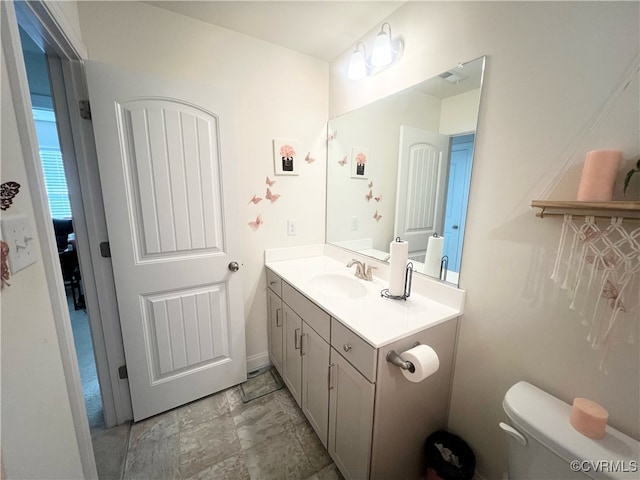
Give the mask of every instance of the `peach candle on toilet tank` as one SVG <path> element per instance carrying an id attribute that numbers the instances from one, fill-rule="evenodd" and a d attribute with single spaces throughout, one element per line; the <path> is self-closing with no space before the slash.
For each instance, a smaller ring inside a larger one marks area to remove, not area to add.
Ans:
<path id="1" fill-rule="evenodd" d="M 590 438 L 598 439 L 603 438 L 606 434 L 606 428 L 609 415 L 606 409 L 600 405 L 588 399 L 579 397 L 574 399 L 570 419 L 570 423 L 577 431 Z"/>
<path id="2" fill-rule="evenodd" d="M 580 184 L 577 196 L 577 201 L 590 201 L 594 202 L 603 201 L 611 201 L 613 198 L 613 191 L 618 171 L 622 156 L 622 150 L 594 150 L 587 153 L 584 165 Z"/>

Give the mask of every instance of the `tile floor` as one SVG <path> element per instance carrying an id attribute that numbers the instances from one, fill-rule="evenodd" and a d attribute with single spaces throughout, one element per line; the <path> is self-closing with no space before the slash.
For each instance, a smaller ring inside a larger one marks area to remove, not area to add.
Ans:
<path id="1" fill-rule="evenodd" d="M 316 480 L 343 479 L 332 460 L 286 388 L 276 391 L 245 404 L 242 400 L 239 386 L 227 390 L 152 418 L 131 425 L 128 447 L 120 458 L 123 465 L 118 474 L 117 451 L 110 451 L 112 465 L 99 467 L 100 478 L 149 479 L 195 479 L 264 480 L 277 479 Z M 116 427 L 121 430 L 107 429 L 100 434 L 111 433 L 117 450 L 118 440 L 126 430 Z"/>

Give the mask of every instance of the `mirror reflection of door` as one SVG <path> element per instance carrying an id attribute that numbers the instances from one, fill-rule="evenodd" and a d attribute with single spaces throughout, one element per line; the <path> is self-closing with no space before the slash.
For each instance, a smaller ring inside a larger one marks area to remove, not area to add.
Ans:
<path id="1" fill-rule="evenodd" d="M 449 136 L 426 130 L 403 125 L 400 129 L 400 142 L 398 172 L 398 183 L 396 205 L 394 236 L 409 242 L 409 260 L 424 262 L 429 237 L 436 233 L 442 237 L 445 204 L 444 195 L 446 185 L 449 144 Z"/>
<path id="2" fill-rule="evenodd" d="M 450 157 L 450 165 L 444 226 L 444 253 L 448 258 L 448 271 L 458 273 L 460 269 L 460 263 L 464 234 L 466 214 L 468 200 L 474 142 L 475 134 L 452 137 L 452 145 Z"/>

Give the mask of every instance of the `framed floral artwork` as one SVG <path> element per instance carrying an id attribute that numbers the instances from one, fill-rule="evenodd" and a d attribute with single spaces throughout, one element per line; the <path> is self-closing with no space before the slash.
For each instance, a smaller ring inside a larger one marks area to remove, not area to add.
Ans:
<path id="1" fill-rule="evenodd" d="M 274 139 L 273 141 L 274 159 L 274 171 L 275 175 L 297 175 L 300 168 L 300 163 L 303 161 L 304 157 L 300 152 L 299 144 L 298 140 Z"/>
<path id="2" fill-rule="evenodd" d="M 368 167 L 369 153 L 368 149 L 363 148 L 359 147 L 352 147 L 351 164 L 351 178 L 367 179 L 367 169 L 371 167 L 369 165 Z"/>

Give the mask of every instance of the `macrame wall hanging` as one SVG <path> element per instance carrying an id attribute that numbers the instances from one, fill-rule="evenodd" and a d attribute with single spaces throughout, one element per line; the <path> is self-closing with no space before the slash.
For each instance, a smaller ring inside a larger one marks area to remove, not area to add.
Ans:
<path id="1" fill-rule="evenodd" d="M 597 224 L 595 216 L 575 216 L 571 214 L 565 214 L 554 268 L 551 279 L 568 292 L 571 307 L 581 315 L 583 324 L 589 327 L 588 338 L 594 349 L 604 349 L 603 359 L 599 368 L 604 369 L 604 363 L 609 346 L 617 341 L 624 340 L 635 344 L 640 320 L 640 227 L 629 229 L 623 224 L 623 217 L 611 217 L 609 223 L 603 222 Z"/>

